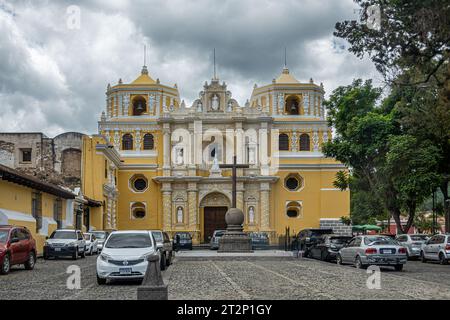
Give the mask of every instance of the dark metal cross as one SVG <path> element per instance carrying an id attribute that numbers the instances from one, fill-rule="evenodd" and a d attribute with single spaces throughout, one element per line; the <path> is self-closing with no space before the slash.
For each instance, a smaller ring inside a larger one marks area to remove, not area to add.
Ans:
<path id="1" fill-rule="evenodd" d="M 232 208 L 236 208 L 236 193 L 237 177 L 237 173 L 236 169 L 239 168 L 249 168 L 249 165 L 241 164 L 237 164 L 237 161 L 236 156 L 233 156 L 233 164 L 223 164 L 218 166 L 223 169 L 227 169 L 231 168 L 232 170 Z"/>

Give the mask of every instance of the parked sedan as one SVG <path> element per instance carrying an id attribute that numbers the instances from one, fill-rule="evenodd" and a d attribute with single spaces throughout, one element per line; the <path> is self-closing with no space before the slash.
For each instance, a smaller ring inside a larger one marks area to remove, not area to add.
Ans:
<path id="1" fill-rule="evenodd" d="M 90 233 L 86 233 L 85 232 L 84 237 L 86 244 L 86 253 L 92 256 L 94 253 L 97 254 L 98 254 L 98 241 L 94 234 Z"/>
<path id="2" fill-rule="evenodd" d="M 436 235 L 430 238 L 423 246 L 421 250 L 421 259 L 423 263 L 427 262 L 429 260 L 433 260 L 438 261 L 442 264 L 447 264 L 450 259 L 450 234 L 442 235 Z"/>
<path id="3" fill-rule="evenodd" d="M 266 249 L 269 245 L 269 238 L 266 232 L 251 232 L 249 235 L 251 239 L 252 243 L 252 248 L 253 250 L 262 249 Z"/>
<path id="4" fill-rule="evenodd" d="M 146 272 L 148 263 L 147 260 L 149 256 L 154 255 L 161 258 L 158 246 L 152 235 L 151 231 L 116 231 L 111 233 L 104 245 L 102 252 L 98 257 L 96 266 L 97 272 L 97 283 L 100 285 L 106 284 L 107 280 L 124 279 L 137 279 L 142 280 Z"/>
<path id="5" fill-rule="evenodd" d="M 192 237 L 190 233 L 188 232 L 176 232 L 174 236 L 174 248 L 176 251 L 181 249 L 185 249 L 192 250 L 193 248 Z"/>
<path id="6" fill-rule="evenodd" d="M 6 225 L 0 227 L 0 274 L 7 274 L 10 272 L 11 266 L 16 265 L 23 264 L 27 270 L 31 270 L 34 268 L 36 259 L 36 243 L 28 229 L 24 227 L 18 227 Z"/>
<path id="7" fill-rule="evenodd" d="M 311 247 L 309 251 L 309 257 L 326 261 L 331 261 L 335 260 L 337 255 L 338 251 L 346 245 L 352 238 L 351 236 L 329 235 L 324 235 L 319 237 Z"/>
<path id="8" fill-rule="evenodd" d="M 421 251 L 422 247 L 429 238 L 429 236 L 424 234 L 404 234 L 402 235 L 398 235 L 396 238 L 397 241 L 407 249 L 407 254 L 408 258 L 412 259 L 419 258 L 420 256 Z"/>
<path id="9" fill-rule="evenodd" d="M 303 251 L 305 256 L 308 256 L 310 247 L 314 244 L 316 238 L 321 237 L 321 236 L 327 234 L 333 234 L 333 230 L 331 229 L 305 229 L 301 231 L 300 231 L 297 237 L 298 245 L 300 250 Z"/>
<path id="10" fill-rule="evenodd" d="M 92 231 L 89 233 L 92 233 L 97 238 L 98 242 L 97 247 L 98 245 L 98 250 L 101 251 L 103 247 L 104 243 L 108 237 L 109 236 L 109 232 L 105 231 L 101 231 L 97 230 L 96 231 Z"/>
<path id="11" fill-rule="evenodd" d="M 161 262 L 160 266 L 161 270 L 165 270 L 166 268 L 172 264 L 172 260 L 174 255 L 173 250 L 173 245 L 167 233 L 160 230 L 153 230 L 151 231 L 154 237 L 157 244 L 160 245 L 161 249 L 160 248 L 161 254 Z"/>
<path id="12" fill-rule="evenodd" d="M 64 229 L 59 229 L 54 231 L 51 235 L 46 241 L 44 245 L 44 252 L 43 256 L 45 260 L 51 257 L 71 256 L 73 260 L 77 260 L 80 255 L 82 259 L 85 258 L 86 244 L 82 233 L 80 230 Z"/>
<path id="13" fill-rule="evenodd" d="M 212 237 L 210 241 L 210 249 L 213 250 L 218 250 L 219 246 L 219 242 L 220 238 L 224 235 L 225 231 L 226 230 L 215 230 Z"/>
<path id="14" fill-rule="evenodd" d="M 374 236 L 358 236 L 352 239 L 349 243 L 339 250 L 336 258 L 337 264 L 353 264 L 355 267 L 360 269 L 365 268 L 370 265 L 387 266 L 393 266 L 397 272 L 403 270 L 403 266 L 407 261 L 407 250 L 396 241 L 390 238 L 379 236 Z"/>

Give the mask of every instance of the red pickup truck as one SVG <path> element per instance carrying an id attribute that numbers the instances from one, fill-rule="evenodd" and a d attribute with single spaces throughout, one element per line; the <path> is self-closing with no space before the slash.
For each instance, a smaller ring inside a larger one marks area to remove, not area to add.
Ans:
<path id="1" fill-rule="evenodd" d="M 9 225 L 0 225 L 0 274 L 7 274 L 10 272 L 11 266 L 16 265 L 23 264 L 27 270 L 31 270 L 34 268 L 36 260 L 36 243 L 30 232 L 27 228 Z"/>

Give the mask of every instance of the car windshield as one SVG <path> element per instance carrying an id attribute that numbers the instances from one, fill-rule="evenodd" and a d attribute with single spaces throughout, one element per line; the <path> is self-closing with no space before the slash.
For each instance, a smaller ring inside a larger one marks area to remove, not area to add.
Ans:
<path id="1" fill-rule="evenodd" d="M 186 233 L 180 233 L 176 234 L 181 238 L 179 239 L 189 239 L 190 241 L 191 237 L 190 234 Z"/>
<path id="2" fill-rule="evenodd" d="M 149 235 L 141 233 L 120 233 L 116 234 L 112 234 L 108 239 L 106 244 L 106 248 L 118 249 L 127 248 L 145 248 L 152 247 L 152 242 Z"/>
<path id="3" fill-rule="evenodd" d="M 396 241 L 391 238 L 387 237 L 374 236 L 372 237 L 367 237 L 364 239 L 364 243 L 367 245 L 394 245 L 398 244 Z"/>
<path id="4" fill-rule="evenodd" d="M 93 232 L 93 233 L 96 237 L 98 239 L 105 239 L 106 235 L 106 233 L 102 232 Z"/>
<path id="5" fill-rule="evenodd" d="M 84 234 L 84 239 L 88 241 L 90 241 L 90 235 L 88 234 Z"/>
<path id="6" fill-rule="evenodd" d="M 153 235 L 156 241 L 158 242 L 162 242 L 163 240 L 163 236 L 161 232 L 153 232 Z"/>
<path id="7" fill-rule="evenodd" d="M 76 232 L 70 231 L 54 231 L 50 237 L 50 239 L 67 239 L 76 240 L 77 238 Z"/>
<path id="8" fill-rule="evenodd" d="M 410 236 L 412 241 L 425 241 L 429 239 L 430 238 L 426 235 L 412 235 Z"/>
<path id="9" fill-rule="evenodd" d="M 0 230 L 0 243 L 6 243 L 8 236 L 9 231 L 7 230 Z"/>
<path id="10" fill-rule="evenodd" d="M 344 244 L 348 242 L 351 238 L 349 237 L 334 237 L 330 238 L 330 243 L 335 244 Z"/>

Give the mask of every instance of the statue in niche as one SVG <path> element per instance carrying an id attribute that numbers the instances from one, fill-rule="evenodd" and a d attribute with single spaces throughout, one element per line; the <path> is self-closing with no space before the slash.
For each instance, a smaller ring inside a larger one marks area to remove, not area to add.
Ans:
<path id="1" fill-rule="evenodd" d="M 202 112 L 203 106 L 201 100 L 199 100 L 197 104 L 197 112 Z"/>
<path id="2" fill-rule="evenodd" d="M 254 165 L 256 161 L 255 160 L 255 151 L 253 147 L 249 147 L 249 160 L 248 158 L 249 164 L 250 164 Z"/>
<path id="3" fill-rule="evenodd" d="M 177 150 L 177 154 L 176 163 L 178 165 L 183 165 L 184 161 L 183 153 L 183 149 L 181 148 Z"/>
<path id="4" fill-rule="evenodd" d="M 183 223 L 183 209 L 182 207 L 178 207 L 177 212 L 177 223 Z"/>
<path id="5" fill-rule="evenodd" d="M 232 112 L 233 108 L 233 104 L 231 100 L 230 99 L 228 103 L 227 110 L 228 112 Z"/>
<path id="6" fill-rule="evenodd" d="M 249 224 L 254 224 L 255 219 L 255 215 L 254 208 L 252 205 L 249 209 L 249 214 L 248 212 L 249 218 Z"/>
<path id="7" fill-rule="evenodd" d="M 218 111 L 219 109 L 219 99 L 217 95 L 215 93 L 211 100 L 211 109 L 214 111 Z"/>

